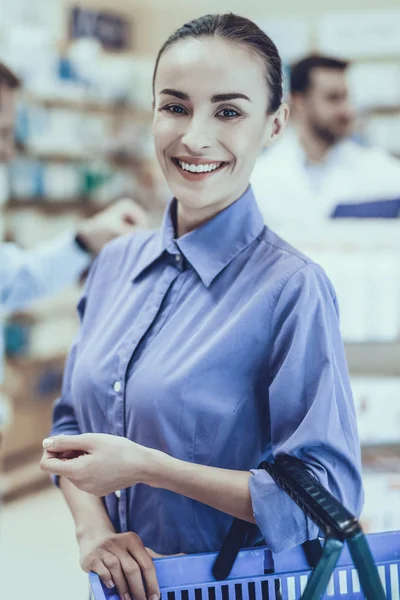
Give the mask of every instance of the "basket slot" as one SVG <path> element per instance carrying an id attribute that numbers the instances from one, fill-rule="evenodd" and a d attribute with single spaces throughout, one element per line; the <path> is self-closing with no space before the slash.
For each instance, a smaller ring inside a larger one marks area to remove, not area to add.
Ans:
<path id="1" fill-rule="evenodd" d="M 261 583 L 261 600 L 270 600 L 270 598 L 268 580 L 262 580 Z"/>
<path id="2" fill-rule="evenodd" d="M 195 588 L 194 593 L 194 599 L 197 600 L 203 600 L 203 596 L 202 589 L 200 588 Z M 207 600 L 205 597 L 204 600 Z"/>
<path id="3" fill-rule="evenodd" d="M 175 592 L 173 591 L 169 591 L 167 594 L 167 600 L 176 600 L 175 597 Z"/>
<path id="4" fill-rule="evenodd" d="M 188 590 L 181 590 L 181 600 L 189 600 L 189 594 Z"/>
<path id="5" fill-rule="evenodd" d="M 214 586 L 210 586 L 209 588 L 208 586 L 208 600 L 216 600 L 216 591 Z"/>
<path id="6" fill-rule="evenodd" d="M 341 595 L 345 595 L 348 594 L 348 588 L 349 590 L 348 583 L 348 572 L 344 570 L 340 570 L 338 573 L 338 585 L 340 592 Z"/>
<path id="7" fill-rule="evenodd" d="M 329 581 L 329 583 L 327 589 L 327 596 L 330 597 L 334 596 L 336 587 L 335 588 L 335 583 L 333 575 Z"/>
<path id="8" fill-rule="evenodd" d="M 358 574 L 356 570 L 354 569 L 352 569 L 352 591 L 355 593 L 359 593 L 360 591 L 360 584 Z"/>
<path id="9" fill-rule="evenodd" d="M 288 600 L 296 600 L 296 589 L 295 578 L 296 577 L 292 576 L 286 578 Z"/>
<path id="10" fill-rule="evenodd" d="M 301 593 L 302 594 L 303 594 L 306 588 L 308 582 L 309 576 L 307 575 L 301 575 L 300 579 Z"/>
<path id="11" fill-rule="evenodd" d="M 229 595 L 229 586 L 226 584 L 225 584 L 220 587 L 221 592 L 221 596 L 222 600 L 230 600 Z"/>
<path id="12" fill-rule="evenodd" d="M 392 600 L 400 600 L 400 577 L 399 570 L 400 564 L 391 564 L 389 569 L 391 586 L 390 586 L 392 597 L 391 595 Z"/>
<path id="13" fill-rule="evenodd" d="M 249 600 L 256 600 L 256 593 L 255 582 L 248 582 L 248 596 Z"/>
<path id="14" fill-rule="evenodd" d="M 235 592 L 235 599 L 238 600 L 243 600 L 243 596 L 242 585 L 238 583 L 239 584 L 235 584 L 234 588 Z"/>
<path id="15" fill-rule="evenodd" d="M 383 587 L 384 588 L 385 596 L 387 593 L 387 583 L 386 579 L 385 566 L 383 565 L 377 567 L 379 576 Z"/>

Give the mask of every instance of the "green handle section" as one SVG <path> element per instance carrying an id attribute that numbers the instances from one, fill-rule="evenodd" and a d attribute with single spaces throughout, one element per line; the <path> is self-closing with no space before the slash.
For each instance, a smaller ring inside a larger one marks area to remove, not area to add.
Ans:
<path id="1" fill-rule="evenodd" d="M 321 600 L 329 584 L 330 579 L 335 568 L 343 548 L 343 542 L 334 538 L 327 538 L 323 548 L 323 552 L 318 564 L 313 571 L 309 579 L 305 590 L 302 596 L 301 600 Z"/>
<path id="2" fill-rule="evenodd" d="M 367 600 L 386 600 L 386 596 L 376 566 L 366 539 L 364 535 L 361 533 L 349 539 L 348 538 L 347 542 L 354 564 L 358 572 L 360 583 Z"/>

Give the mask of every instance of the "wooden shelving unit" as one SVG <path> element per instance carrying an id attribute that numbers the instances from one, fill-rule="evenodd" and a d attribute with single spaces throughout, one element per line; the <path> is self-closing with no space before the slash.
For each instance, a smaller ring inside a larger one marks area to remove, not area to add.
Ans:
<path id="1" fill-rule="evenodd" d="M 51 109 L 58 109 L 71 110 L 92 114 L 114 115 L 120 113 L 129 116 L 137 122 L 149 124 L 153 117 L 151 109 L 145 110 L 123 102 L 117 103 L 110 103 L 97 100 L 74 99 L 50 97 L 43 97 L 26 94 L 23 99 L 28 103 L 35 106 Z"/>
<path id="2" fill-rule="evenodd" d="M 49 396 L 37 398 L 38 380 L 47 368 L 55 370 L 57 382 L 61 379 L 65 357 L 53 356 L 46 361 L 40 361 L 30 358 L 8 359 L 9 372 L 14 374 L 13 384 L 4 390 L 12 404 L 12 420 L 9 428 L 3 435 L 0 456 L 2 471 L 0 478 L 0 493 L 6 501 L 50 483 L 49 477 L 40 470 L 41 442 L 50 430 L 53 402 L 59 393 L 60 389 Z M 107 164 L 104 172 L 107 177 L 107 165 L 111 173 L 123 176 L 131 171 L 138 182 L 138 188 L 142 185 L 151 198 L 151 188 L 153 184 L 151 167 L 147 158 L 127 155 L 125 151 L 111 153 L 101 147 L 85 152 L 69 152 L 61 151 L 43 152 L 29 148 L 29 137 L 24 144 L 20 144 L 17 152 L 20 157 L 43 163 L 40 168 L 46 168 L 46 163 L 67 164 L 77 168 L 82 164 L 96 182 L 97 167 L 90 164 L 101 160 L 99 172 L 102 177 L 103 163 Z M 86 117 L 104 118 L 104 127 L 111 132 L 120 117 L 123 122 L 131 120 L 141 126 L 150 126 L 152 117 L 151 112 L 137 110 L 131 106 L 113 103 L 109 104 L 89 99 L 76 100 L 57 98 L 41 98 L 26 94 L 22 100 L 26 105 L 51 110 L 78 111 L 78 122 Z M 97 203 L 88 196 L 83 195 L 75 198 L 13 197 L 1 208 L 6 218 L 20 212 L 31 210 L 55 219 L 72 213 L 87 219 L 103 207 L 103 203 Z M 21 320 L 29 318 L 29 312 L 18 316 Z M 39 320 L 47 317 L 40 315 Z M 70 310 L 74 310 L 72 301 Z M 96 194 L 91 189 L 89 194 Z M 6 379 L 5 385 L 11 381 Z M 140 202 L 140 196 L 136 198 Z"/>
<path id="3" fill-rule="evenodd" d="M 79 198 L 75 200 L 57 200 L 52 202 L 47 199 L 37 198 L 32 198 L 28 199 L 10 199 L 6 206 L 8 211 L 18 211 L 30 209 L 39 211 L 51 215 L 55 216 L 70 212 L 78 212 L 85 216 L 90 216 L 96 213 L 101 207 L 95 205 L 88 200 L 83 198 Z"/>

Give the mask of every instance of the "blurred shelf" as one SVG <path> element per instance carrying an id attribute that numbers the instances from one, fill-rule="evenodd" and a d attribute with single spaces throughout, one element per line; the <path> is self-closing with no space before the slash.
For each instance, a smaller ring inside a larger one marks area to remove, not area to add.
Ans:
<path id="1" fill-rule="evenodd" d="M 97 157 L 85 153 L 77 154 L 79 153 L 38 152 L 33 150 L 25 149 L 17 151 L 18 157 L 29 158 L 33 160 L 37 160 L 45 162 L 49 162 L 72 163 L 88 161 L 92 160 Z"/>
<path id="2" fill-rule="evenodd" d="M 352 63 L 373 63 L 390 62 L 390 63 L 394 62 L 400 64 L 400 56 L 397 54 L 391 54 L 393 53 L 378 55 L 374 53 L 369 56 L 359 55 L 355 54 L 350 56 L 351 55 L 346 55 L 345 59 Z"/>
<path id="3" fill-rule="evenodd" d="M 18 150 L 18 157 L 31 159 L 36 161 L 62 163 L 90 163 L 94 161 L 101 161 L 115 168 L 122 169 L 133 169 L 144 168 L 152 162 L 146 157 L 143 158 L 136 155 L 119 154 L 106 151 L 97 151 L 90 154 L 86 153 L 78 154 L 73 153 L 43 152 L 38 152 L 31 150 Z"/>
<path id="4" fill-rule="evenodd" d="M 345 347 L 348 364 L 351 375 L 374 376 L 400 376 L 400 340 L 393 342 L 377 342 L 355 343 L 345 343 Z"/>
<path id="5" fill-rule="evenodd" d="M 400 105 L 393 106 L 378 106 L 366 108 L 359 111 L 362 116 L 369 115 L 376 115 L 374 114 L 383 115 L 400 115 Z"/>
<path id="6" fill-rule="evenodd" d="M 37 210 L 54 215 L 62 214 L 68 212 L 78 211 L 82 214 L 91 215 L 97 212 L 100 208 L 84 198 L 80 198 L 75 200 L 59 200 L 51 201 L 47 199 L 45 200 L 41 198 L 31 198 L 29 199 L 10 199 L 4 206 L 6 210 L 14 211 L 32 209 Z"/>
<path id="7" fill-rule="evenodd" d="M 152 118 L 152 111 L 140 109 L 131 104 L 127 104 L 115 102 L 108 103 L 97 100 L 90 100 L 78 99 L 76 100 L 64 98 L 47 98 L 27 94 L 24 99 L 27 102 L 51 109 L 58 109 L 73 110 L 86 113 L 110 115 L 124 114 L 130 116 L 136 120 L 146 122 L 151 122 Z"/>
<path id="8" fill-rule="evenodd" d="M 41 470 L 39 463 L 42 452 L 38 452 L 30 453 L 30 456 L 26 456 L 24 463 L 15 468 L 0 474 L 0 495 L 5 502 L 11 501 L 19 497 L 27 495 L 37 490 L 51 485 L 49 475 Z"/>

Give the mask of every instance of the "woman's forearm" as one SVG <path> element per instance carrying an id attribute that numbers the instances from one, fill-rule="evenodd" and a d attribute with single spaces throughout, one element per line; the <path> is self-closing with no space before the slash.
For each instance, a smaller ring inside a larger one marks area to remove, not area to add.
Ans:
<path id="1" fill-rule="evenodd" d="M 255 523 L 249 488 L 249 480 L 252 475 L 248 472 L 236 471 L 194 464 L 173 458 L 163 453 L 155 451 L 153 455 L 150 468 L 144 482 L 151 486 L 169 490 L 206 504 L 233 516 L 252 523 Z"/>
<path id="2" fill-rule="evenodd" d="M 70 510 L 75 523 L 77 539 L 94 534 L 98 534 L 101 530 L 105 530 L 115 532 L 101 499 L 80 490 L 67 479 L 61 476 L 60 481 L 60 488 L 64 496 Z"/>

